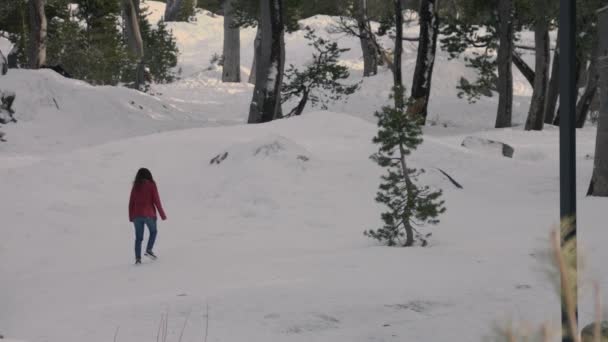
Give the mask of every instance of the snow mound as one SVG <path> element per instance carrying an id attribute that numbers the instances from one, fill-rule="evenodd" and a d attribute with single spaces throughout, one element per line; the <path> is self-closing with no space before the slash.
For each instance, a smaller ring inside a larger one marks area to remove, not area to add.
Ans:
<path id="1" fill-rule="evenodd" d="M 211 159 L 210 164 L 248 164 L 258 162 L 264 163 L 269 162 L 282 163 L 288 166 L 301 165 L 301 163 L 308 162 L 311 158 L 310 153 L 304 148 L 291 140 L 279 135 L 268 135 L 266 137 L 235 145 Z"/>
<path id="2" fill-rule="evenodd" d="M 4 127 L 9 141 L 0 147 L 3 152 L 39 153 L 46 152 L 60 152 L 140 135 L 145 135 L 167 130 L 200 126 L 206 122 L 162 102 L 153 96 L 123 87 L 93 86 L 81 81 L 65 78 L 49 69 L 36 71 L 28 70 L 10 70 L 8 74 L 0 78 L 0 89 L 13 91 L 17 94 L 14 105 L 16 124 Z"/>

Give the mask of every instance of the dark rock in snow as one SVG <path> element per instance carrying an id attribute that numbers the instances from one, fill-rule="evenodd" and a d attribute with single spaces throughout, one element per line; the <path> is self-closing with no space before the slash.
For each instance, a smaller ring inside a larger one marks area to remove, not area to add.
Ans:
<path id="1" fill-rule="evenodd" d="M 479 150 L 491 152 L 501 153 L 505 157 L 512 158 L 514 154 L 514 148 L 507 144 L 500 142 L 478 137 L 469 136 L 465 138 L 461 145 L 462 146 L 474 150 Z"/>

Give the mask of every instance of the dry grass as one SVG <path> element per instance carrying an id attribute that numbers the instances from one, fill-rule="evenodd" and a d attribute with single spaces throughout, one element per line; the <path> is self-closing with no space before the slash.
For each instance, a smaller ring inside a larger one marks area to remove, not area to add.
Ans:
<path id="1" fill-rule="evenodd" d="M 565 242 L 561 239 L 573 228 L 572 220 L 565 220 L 561 225 L 560 229 L 554 229 L 551 233 L 550 243 L 551 267 L 550 273 L 558 276 L 552 278 L 559 290 L 560 297 L 567 309 L 568 327 L 554 329 L 548 323 L 532 329 L 526 326 L 514 327 L 512 323 L 500 325 L 495 331 L 493 340 L 504 342 L 552 342 L 563 333 L 574 332 L 573 341 L 578 342 L 582 341 L 576 317 L 576 309 L 578 285 L 577 267 L 578 259 L 575 239 Z M 594 283 L 595 321 L 593 336 L 593 342 L 601 342 L 602 304 L 598 282 Z"/>

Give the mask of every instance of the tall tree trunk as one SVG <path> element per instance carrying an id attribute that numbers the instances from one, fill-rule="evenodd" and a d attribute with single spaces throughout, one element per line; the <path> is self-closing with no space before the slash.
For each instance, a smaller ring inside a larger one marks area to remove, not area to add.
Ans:
<path id="1" fill-rule="evenodd" d="M 256 81 L 248 121 L 250 123 L 258 123 L 269 122 L 282 116 L 281 107 L 281 88 L 283 79 L 285 56 L 284 33 L 283 4 L 283 0 L 260 0 L 260 18 L 261 40 L 256 52 Z"/>
<path id="2" fill-rule="evenodd" d="M 403 9 L 401 0 L 393 0 L 395 12 L 395 17 L 396 31 L 393 64 L 394 92 L 394 96 L 395 106 L 397 109 L 404 110 L 405 106 L 405 100 L 402 76 L 402 65 L 403 43 Z"/>
<path id="3" fill-rule="evenodd" d="M 576 74 L 577 94 L 580 90 L 581 87 L 582 89 L 581 82 L 581 78 L 583 78 L 585 73 L 586 73 L 587 63 L 583 58 L 587 58 L 581 55 L 581 53 L 576 53 L 576 58 L 575 67 L 577 71 Z M 558 107 L 555 117 L 553 121 L 553 125 L 558 126 L 560 125 L 560 108 Z"/>
<path id="4" fill-rule="evenodd" d="M 46 64 L 47 31 L 47 19 L 45 13 L 45 6 L 46 0 L 29 0 L 30 36 L 29 63 L 31 68 L 37 69 Z"/>
<path id="5" fill-rule="evenodd" d="M 142 37 L 138 18 L 139 8 L 135 5 L 134 0 L 123 0 L 123 16 L 128 46 L 131 53 L 137 60 L 138 62 L 136 73 L 135 88 L 141 91 L 145 81 L 144 49 Z M 139 1 L 135 0 L 138 5 Z"/>
<path id="6" fill-rule="evenodd" d="M 431 84 L 436 54 L 437 41 L 439 28 L 439 21 L 437 4 L 438 0 L 422 0 L 420 4 L 419 17 L 420 15 L 420 33 L 417 60 L 413 79 L 411 96 L 413 103 L 410 107 L 414 109 L 409 112 L 422 120 L 420 124 L 425 124 L 428 114 L 428 107 L 431 91 Z"/>
<path id="7" fill-rule="evenodd" d="M 225 0 L 223 5 L 224 13 L 224 31 L 223 54 L 223 67 L 222 82 L 235 82 L 237 83 L 241 81 L 240 74 L 240 29 L 235 26 L 233 4 L 235 0 Z"/>
<path id="8" fill-rule="evenodd" d="M 598 65 L 600 76 L 600 85 L 599 89 L 601 93 L 599 97 L 601 103 L 600 107 L 596 141 L 594 164 L 593 173 L 588 192 L 589 196 L 597 196 L 608 197 L 608 56 L 602 56 L 598 61 Z"/>
<path id="9" fill-rule="evenodd" d="M 599 49 L 597 63 L 597 69 L 600 75 L 599 84 L 600 111 L 597 131 L 595 152 L 594 167 L 592 177 L 587 195 L 596 196 L 608 197 L 608 11 L 604 10 L 599 14 L 598 35 L 598 45 Z"/>
<path id="10" fill-rule="evenodd" d="M 378 63 L 379 53 L 377 50 L 375 45 L 370 36 L 372 34 L 370 22 L 368 16 L 367 0 L 359 0 L 356 13 L 356 17 L 360 41 L 362 49 L 364 64 L 364 71 L 363 76 L 368 77 L 376 75 L 378 72 Z"/>
<path id="11" fill-rule="evenodd" d="M 512 127 L 512 111 L 513 89 L 512 64 L 512 55 L 514 46 L 513 41 L 513 10 L 514 12 L 513 0 L 499 0 L 498 8 L 499 28 L 500 44 L 497 57 L 498 65 L 498 83 L 499 101 L 497 113 L 497 117 L 495 127 L 499 128 Z"/>
<path id="12" fill-rule="evenodd" d="M 546 1 L 542 0 L 535 0 L 534 4 L 536 20 L 535 29 L 535 49 L 536 53 L 535 62 L 535 73 L 534 86 L 532 98 L 528 116 L 524 130 L 542 130 L 544 123 L 544 107 L 546 99 L 550 58 L 550 43 L 548 22 L 545 18 Z"/>
<path id="13" fill-rule="evenodd" d="M 260 45 L 261 41 L 261 32 L 260 25 L 258 24 L 254 41 L 254 54 L 252 64 L 248 81 L 251 85 L 256 83 L 256 78 L 257 56 L 257 51 Z"/>
<path id="14" fill-rule="evenodd" d="M 598 84 L 599 76 L 597 69 L 597 62 L 599 50 L 597 41 L 594 41 L 592 49 L 591 58 L 586 74 L 586 82 L 585 89 L 577 104 L 576 111 L 576 124 L 577 128 L 583 128 L 588 116 L 592 102 L 596 96 Z"/>
<path id="15" fill-rule="evenodd" d="M 548 88 L 545 106 L 544 122 L 547 124 L 552 124 L 554 120 L 556 111 L 559 94 L 559 29 L 558 32 L 558 36 L 556 46 L 554 53 L 552 64 L 551 76 Z"/>

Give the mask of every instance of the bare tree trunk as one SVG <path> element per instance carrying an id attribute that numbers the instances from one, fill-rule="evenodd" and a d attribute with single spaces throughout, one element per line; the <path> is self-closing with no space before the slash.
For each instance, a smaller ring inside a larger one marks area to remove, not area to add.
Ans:
<path id="1" fill-rule="evenodd" d="M 395 17 L 396 31 L 393 64 L 394 92 L 395 107 L 403 111 L 405 107 L 404 90 L 402 76 L 402 65 L 403 43 L 403 9 L 401 0 L 393 0 L 395 12 Z"/>
<path id="2" fill-rule="evenodd" d="M 591 60 L 588 68 L 586 72 L 586 80 L 585 91 L 577 103 L 576 114 L 576 124 L 577 128 L 583 128 L 588 116 L 592 102 L 596 96 L 598 84 L 599 76 L 597 69 L 598 50 L 597 41 L 595 41 L 592 50 Z"/>
<path id="3" fill-rule="evenodd" d="M 495 127 L 498 128 L 512 127 L 512 111 L 513 89 L 512 66 L 513 40 L 513 13 L 514 9 L 513 0 L 499 0 L 498 8 L 499 28 L 500 44 L 497 57 L 498 65 L 498 83 L 499 101 L 497 113 L 497 117 Z"/>
<path id="4" fill-rule="evenodd" d="M 145 81 L 144 48 L 138 18 L 139 8 L 134 4 L 134 0 L 123 0 L 123 15 L 127 41 L 131 54 L 137 59 L 138 63 L 136 73 L 135 88 L 141 91 Z M 135 0 L 138 3 L 139 5 L 139 1 Z"/>
<path id="5" fill-rule="evenodd" d="M 546 100 L 550 55 L 549 27 L 547 21 L 544 19 L 546 7 L 545 1 L 541 0 L 535 0 L 534 4 L 536 20 L 535 29 L 535 49 L 536 51 L 534 88 L 528 116 L 525 127 L 526 130 L 542 130 L 544 123 L 544 107 Z"/>
<path id="6" fill-rule="evenodd" d="M 29 63 L 31 68 L 37 69 L 46 64 L 47 29 L 47 21 L 45 11 L 45 6 L 46 0 L 29 0 L 30 35 L 30 40 Z"/>
<path id="7" fill-rule="evenodd" d="M 600 56 L 597 61 L 597 66 L 600 77 L 600 82 L 599 86 L 600 92 L 600 110 L 596 141 L 594 165 L 593 173 L 588 192 L 589 196 L 597 196 L 608 197 L 608 10 L 604 9 L 599 12 L 598 38 L 599 54 Z"/>
<path id="8" fill-rule="evenodd" d="M 428 114 L 428 107 L 431 91 L 431 84 L 436 54 L 437 41 L 439 28 L 438 8 L 437 4 L 438 0 L 422 0 L 420 4 L 419 17 L 420 15 L 420 33 L 417 60 L 413 79 L 411 96 L 414 103 L 410 108 L 416 109 L 410 113 L 421 119 L 421 124 L 425 124 Z"/>
<path id="9" fill-rule="evenodd" d="M 285 56 L 284 33 L 283 6 L 283 0 L 260 0 L 260 18 L 261 40 L 256 52 L 256 82 L 253 95 L 248 122 L 251 123 L 264 123 L 282 117 L 281 104 L 281 89 L 283 80 Z"/>
<path id="10" fill-rule="evenodd" d="M 1 51 L 0 52 L 0 75 L 6 75 L 8 71 L 8 62 L 7 60 Z"/>
<path id="11" fill-rule="evenodd" d="M 260 25 L 258 24 L 256 32 L 256 36 L 254 40 L 254 53 L 251 70 L 250 73 L 248 82 L 251 84 L 255 84 L 256 82 L 256 78 L 257 56 L 257 51 L 260 45 L 261 41 L 261 32 Z"/>
<path id="12" fill-rule="evenodd" d="M 608 56 L 602 56 L 598 62 L 600 73 L 600 88 L 601 93 L 599 97 L 601 102 L 596 141 L 594 165 L 592 177 L 587 195 L 594 196 L 608 197 Z"/>
<path id="13" fill-rule="evenodd" d="M 376 75 L 378 72 L 378 61 L 379 53 L 377 50 L 375 45 L 370 36 L 371 32 L 371 26 L 368 18 L 368 14 L 367 0 L 359 0 L 356 17 L 360 41 L 362 49 L 364 64 L 364 71 L 363 76 L 368 77 Z"/>
<path id="14" fill-rule="evenodd" d="M 224 31 L 223 54 L 223 67 L 222 82 L 235 82 L 237 83 L 241 81 L 240 74 L 240 29 L 235 26 L 233 6 L 234 0 L 225 0 L 223 5 L 224 9 Z"/>
<path id="15" fill-rule="evenodd" d="M 552 124 L 554 120 L 556 111 L 559 94 L 559 30 L 558 33 L 558 37 L 556 47 L 553 58 L 551 74 L 545 105 L 544 123 L 548 124 Z"/>

